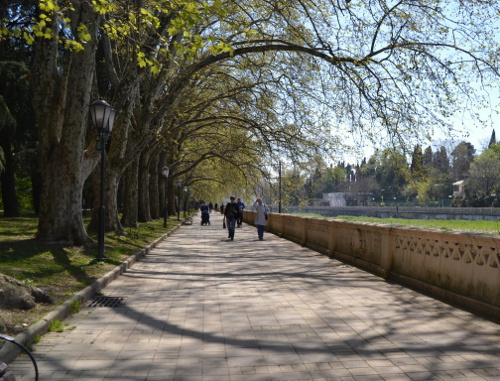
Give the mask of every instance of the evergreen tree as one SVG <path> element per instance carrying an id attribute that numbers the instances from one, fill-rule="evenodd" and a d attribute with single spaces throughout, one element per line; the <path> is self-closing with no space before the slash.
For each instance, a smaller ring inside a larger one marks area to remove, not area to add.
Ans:
<path id="1" fill-rule="evenodd" d="M 496 144 L 495 130 L 493 128 L 490 140 L 488 147 L 489 148 L 491 148 L 492 145 Z"/>
<path id="2" fill-rule="evenodd" d="M 439 150 L 434 153 L 433 158 L 433 167 L 439 170 L 444 173 L 447 173 L 449 169 L 449 160 L 445 146 L 441 146 Z"/>
<path id="3" fill-rule="evenodd" d="M 429 146 L 425 149 L 423 159 L 423 165 L 428 168 L 432 168 L 433 166 L 433 155 L 432 148 L 433 147 Z"/>
<path id="4" fill-rule="evenodd" d="M 474 158 L 475 150 L 474 146 L 470 142 L 461 141 L 455 148 L 451 153 L 452 159 L 452 164 L 451 173 L 454 181 L 464 179 L 469 177 L 468 170 L 469 172 L 470 165 Z"/>
<path id="5" fill-rule="evenodd" d="M 421 146 L 417 145 L 414 149 L 414 150 L 412 154 L 412 159 L 410 167 L 411 176 L 416 180 L 424 176 L 425 175 L 425 171 L 423 163 L 424 163 L 424 157 Z"/>

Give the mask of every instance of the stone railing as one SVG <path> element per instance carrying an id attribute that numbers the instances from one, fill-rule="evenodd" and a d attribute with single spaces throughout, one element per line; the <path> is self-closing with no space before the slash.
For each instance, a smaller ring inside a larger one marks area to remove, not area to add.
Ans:
<path id="1" fill-rule="evenodd" d="M 270 213 L 268 224 L 268 231 L 339 260 L 351 264 L 380 276 L 410 287 L 496 320 L 500 322 L 500 238 L 488 235 L 450 232 L 428 229 L 407 228 L 396 225 L 384 225 L 369 223 L 357 223 L 338 220 L 303 217 L 285 214 Z M 243 214 L 245 222 L 253 224 L 255 212 L 247 211 Z"/>

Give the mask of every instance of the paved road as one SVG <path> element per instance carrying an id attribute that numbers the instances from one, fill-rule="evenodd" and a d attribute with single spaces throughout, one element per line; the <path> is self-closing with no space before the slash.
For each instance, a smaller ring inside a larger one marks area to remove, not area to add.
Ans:
<path id="1" fill-rule="evenodd" d="M 198 216 L 193 225 L 184 226 L 156 248 L 149 255 L 104 289 L 104 296 L 125 298 L 115 307 L 86 307 L 69 319 L 64 333 L 48 333 L 34 348 L 40 369 L 40 380 L 201 380 L 205 381 L 280 380 L 500 380 L 500 326 L 411 291 L 287 241 L 266 233 L 265 240 L 259 242 L 255 228 L 247 225 L 236 231 L 235 241 L 226 242 L 220 214 L 211 214 L 211 226 L 200 226 Z M 9 366 L 21 380 L 34 380 L 33 367 L 29 359 L 20 357 Z"/>

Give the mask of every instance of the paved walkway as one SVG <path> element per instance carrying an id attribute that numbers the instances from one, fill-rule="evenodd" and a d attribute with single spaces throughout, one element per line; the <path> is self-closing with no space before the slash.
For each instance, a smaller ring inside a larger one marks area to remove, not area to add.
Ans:
<path id="1" fill-rule="evenodd" d="M 211 226 L 200 226 L 198 216 L 192 226 L 184 226 L 123 275 L 104 289 L 104 296 L 125 298 L 117 307 L 86 307 L 65 322 L 67 326 L 64 332 L 46 334 L 34 348 L 42 380 L 207 380 L 220 381 L 252 380 L 500 380 L 500 326 L 383 280 L 372 275 L 267 233 L 263 242 L 258 241 L 255 228 L 247 225 L 236 231 L 235 241 L 226 242 L 220 214 L 211 214 Z M 34 380 L 33 366 L 27 357 L 20 357 L 8 366 L 20 380 Z"/>

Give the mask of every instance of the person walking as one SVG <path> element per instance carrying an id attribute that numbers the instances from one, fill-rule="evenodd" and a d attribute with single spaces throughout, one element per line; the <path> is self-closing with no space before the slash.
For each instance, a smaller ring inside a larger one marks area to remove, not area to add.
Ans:
<path id="1" fill-rule="evenodd" d="M 234 238 L 236 222 L 238 218 L 239 214 L 239 207 L 235 200 L 235 196 L 230 196 L 230 201 L 224 209 L 224 216 L 226 220 L 226 224 L 228 231 L 228 239 L 232 241 Z"/>
<path id="2" fill-rule="evenodd" d="M 237 198 L 237 203 L 239 207 L 239 216 L 237 220 L 237 227 L 240 228 L 242 227 L 243 217 L 243 210 L 245 209 L 245 205 L 241 200 L 241 198 Z"/>
<path id="3" fill-rule="evenodd" d="M 207 206 L 205 201 L 202 201 L 202 205 L 200 207 L 202 220 L 201 221 L 201 225 L 210 225 L 210 221 L 209 206 Z"/>
<path id="4" fill-rule="evenodd" d="M 257 212 L 254 222 L 257 227 L 258 236 L 261 241 L 263 240 L 265 226 L 267 225 L 269 210 L 266 204 L 263 203 L 262 198 L 258 197 L 252 208 Z"/>

